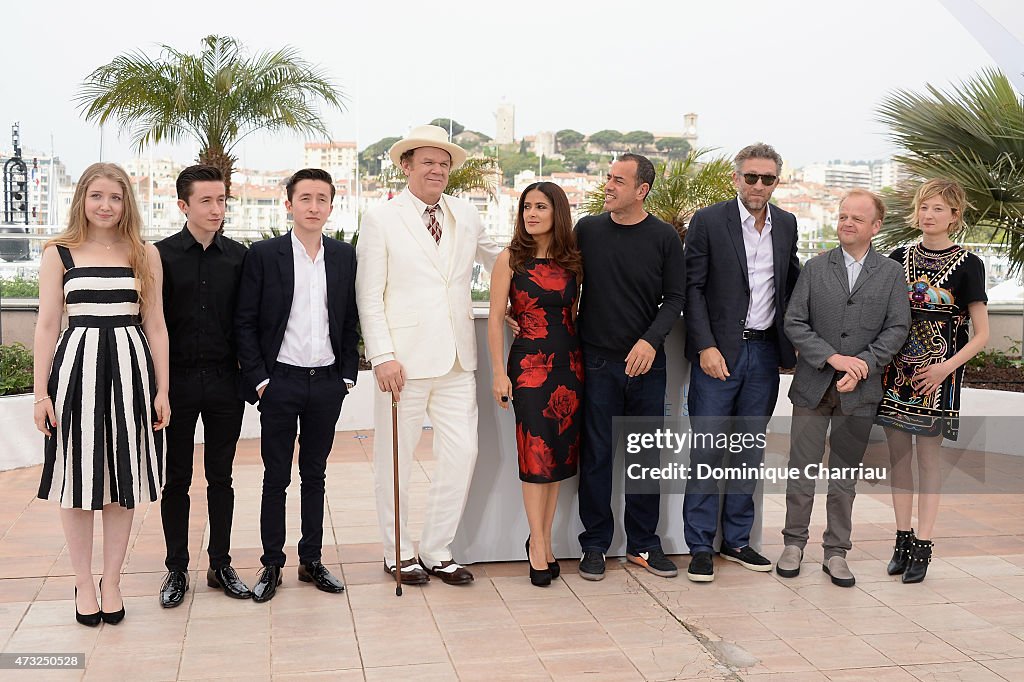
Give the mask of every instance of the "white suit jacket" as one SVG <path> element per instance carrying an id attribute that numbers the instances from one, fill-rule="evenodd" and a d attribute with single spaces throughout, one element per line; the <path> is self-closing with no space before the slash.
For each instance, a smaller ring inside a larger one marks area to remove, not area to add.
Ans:
<path id="1" fill-rule="evenodd" d="M 477 361 L 471 287 L 474 264 L 479 261 L 490 272 L 501 248 L 485 234 L 477 208 L 464 200 L 443 194 L 440 203 L 445 214 L 444 229 L 454 236 L 449 262 L 443 262 L 441 251 L 430 234 L 407 189 L 387 203 L 370 208 L 362 218 L 357 245 L 356 295 L 366 356 L 374 366 L 391 359 L 401 362 L 409 380 L 444 376 L 453 368 L 456 358 L 465 370 L 476 370 Z"/>

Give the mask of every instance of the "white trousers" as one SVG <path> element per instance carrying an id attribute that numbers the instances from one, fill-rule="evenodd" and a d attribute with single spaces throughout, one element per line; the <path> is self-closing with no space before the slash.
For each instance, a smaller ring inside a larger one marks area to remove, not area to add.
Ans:
<path id="1" fill-rule="evenodd" d="M 415 450 L 420 438 L 425 415 L 429 416 L 433 429 L 433 449 L 436 465 L 428 493 L 424 523 L 419 546 L 419 556 L 428 567 L 452 559 L 450 550 L 465 506 L 478 452 L 478 412 L 474 371 L 465 371 L 457 362 L 453 370 L 439 378 L 406 380 L 398 405 L 399 472 L 401 519 L 401 557 L 405 560 L 416 556 L 408 531 L 408 491 Z M 395 529 L 391 394 L 376 389 L 374 408 L 374 461 L 376 501 L 385 557 L 389 566 L 395 564 Z"/>

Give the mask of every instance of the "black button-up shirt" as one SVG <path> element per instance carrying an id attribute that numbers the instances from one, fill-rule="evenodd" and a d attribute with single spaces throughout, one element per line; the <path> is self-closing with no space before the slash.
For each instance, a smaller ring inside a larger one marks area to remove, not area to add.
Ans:
<path id="1" fill-rule="evenodd" d="M 219 234 L 205 250 L 195 239 L 186 226 L 182 231 L 156 243 L 163 267 L 163 296 L 164 314 L 169 336 L 169 363 L 171 368 L 195 368 L 238 367 L 233 321 L 246 246 Z"/>

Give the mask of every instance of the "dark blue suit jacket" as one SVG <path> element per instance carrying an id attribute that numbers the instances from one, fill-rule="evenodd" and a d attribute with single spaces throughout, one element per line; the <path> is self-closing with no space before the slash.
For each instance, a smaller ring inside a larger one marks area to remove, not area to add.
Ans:
<path id="1" fill-rule="evenodd" d="M 750 295 L 746 254 L 743 240 L 738 202 L 735 198 L 698 210 L 691 220 L 685 238 L 685 255 L 687 287 L 685 314 L 687 336 L 686 355 L 691 362 L 698 362 L 698 352 L 712 346 L 718 347 L 730 369 L 735 366 L 741 347 Z M 774 267 L 775 319 L 773 324 L 778 342 L 781 367 L 792 368 L 796 362 L 795 353 L 784 332 L 784 314 L 801 268 L 797 256 L 797 223 L 796 216 L 770 204 Z"/>
<path id="2" fill-rule="evenodd" d="M 255 243 L 251 246 L 244 261 L 235 320 L 239 360 L 246 399 L 253 404 L 257 399 L 255 387 L 269 377 L 281 347 L 290 312 L 294 290 L 294 264 L 290 232 L 282 236 Z M 330 338 L 340 382 L 344 377 L 356 381 L 358 374 L 358 317 L 355 294 L 356 257 L 354 248 L 349 244 L 323 236 Z"/>

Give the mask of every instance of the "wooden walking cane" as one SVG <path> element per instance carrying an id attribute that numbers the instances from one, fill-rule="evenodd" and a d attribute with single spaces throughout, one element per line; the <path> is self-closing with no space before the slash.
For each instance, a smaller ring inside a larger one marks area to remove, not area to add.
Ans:
<path id="1" fill-rule="evenodd" d="M 396 583 L 395 596 L 402 596 L 401 569 L 401 529 L 399 482 L 399 454 L 398 449 L 397 402 L 392 392 L 392 403 L 391 410 L 393 450 L 393 481 L 395 524 L 395 546 L 396 568 L 395 573 Z"/>

